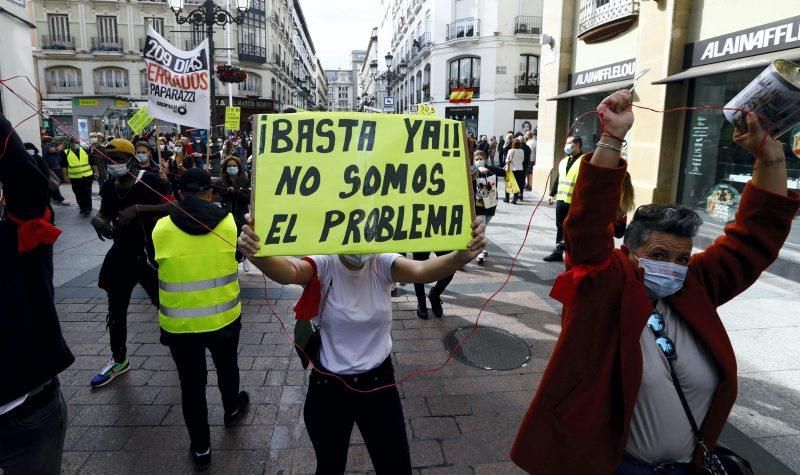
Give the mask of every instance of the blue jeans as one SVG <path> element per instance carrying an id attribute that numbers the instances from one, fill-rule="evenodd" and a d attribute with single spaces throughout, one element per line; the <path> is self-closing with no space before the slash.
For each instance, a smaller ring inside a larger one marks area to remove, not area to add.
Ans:
<path id="1" fill-rule="evenodd" d="M 0 417 L 0 467 L 6 475 L 23 474 L 60 474 L 63 449 L 67 424 L 67 408 L 59 388 L 56 388 L 52 395 L 37 408 L 29 411 L 17 408 Z"/>
<path id="2" fill-rule="evenodd" d="M 687 475 L 691 473 L 691 464 L 680 463 L 660 464 L 651 464 L 637 459 L 625 453 L 621 462 L 614 473 L 614 475 L 649 475 L 653 474 L 666 475 Z"/>

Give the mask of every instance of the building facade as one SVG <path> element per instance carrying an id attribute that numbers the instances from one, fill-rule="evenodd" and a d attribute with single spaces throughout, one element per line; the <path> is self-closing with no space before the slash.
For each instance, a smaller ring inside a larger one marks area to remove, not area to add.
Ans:
<path id="1" fill-rule="evenodd" d="M 415 105 L 425 102 L 434 106 L 438 115 L 466 122 L 468 130 L 474 134 L 496 135 L 525 127 L 535 128 L 538 118 L 539 67 L 542 0 L 500 0 L 489 2 L 474 0 L 382 0 L 383 15 L 379 22 L 377 43 L 375 50 L 376 72 L 375 101 L 378 107 L 387 109 L 392 102 L 396 111 L 403 113 L 412 111 Z M 468 88 L 472 93 L 471 103 L 451 102 L 451 93 L 458 88 Z M 387 64 L 387 52 L 391 57 L 391 64 Z"/>
<path id="2" fill-rule="evenodd" d="M 358 110 L 360 103 L 360 98 L 363 91 L 361 90 L 359 78 L 361 71 L 365 65 L 365 61 L 367 52 L 363 50 L 353 50 L 351 53 L 351 62 L 352 74 L 354 85 L 354 93 L 352 98 L 351 107 L 352 110 Z"/>
<path id="3" fill-rule="evenodd" d="M 20 76 L 8 83 L 22 99 L 18 97 L 7 88 L 0 85 L 0 111 L 10 122 L 24 142 L 31 142 L 41 149 L 40 144 L 39 124 L 35 118 L 24 120 L 34 113 L 38 105 L 38 97 L 36 91 L 25 78 L 30 78 L 35 85 L 35 69 L 32 54 L 32 40 L 35 25 L 29 21 L 28 9 L 31 5 L 25 0 L 0 0 L 0 29 L 3 33 L 2 47 L 0 49 L 0 78 L 7 79 Z"/>
<path id="4" fill-rule="evenodd" d="M 189 50 L 207 38 L 205 28 L 179 24 L 164 0 L 133 0 L 126 2 L 114 0 L 34 0 L 30 19 L 37 27 L 33 53 L 45 110 L 69 126 L 111 133 L 126 133 L 126 119 L 146 100 L 147 82 L 142 54 L 147 26 L 151 26 L 175 46 Z M 215 28 L 215 64 L 230 63 L 245 69 L 249 75 L 245 82 L 229 85 L 215 81 L 217 111 L 213 124 L 223 124 L 224 107 L 229 104 L 242 107 L 242 129 L 249 129 L 248 117 L 253 114 L 280 110 L 283 105 L 308 106 L 314 102 L 314 71 L 317 63 L 313 44 L 298 0 L 252 0 L 243 24 Z M 183 16 L 199 5 L 199 0 L 186 0 Z M 42 126 L 54 133 L 55 124 L 45 119 Z M 228 8 L 235 15 L 235 3 Z"/>
<path id="5" fill-rule="evenodd" d="M 355 110 L 354 105 L 358 87 L 354 74 L 352 69 L 338 69 L 336 70 L 326 70 L 325 72 L 328 88 L 328 110 L 336 112 Z"/>
<path id="6" fill-rule="evenodd" d="M 636 86 L 634 102 L 658 110 L 709 105 L 723 106 L 775 59 L 800 60 L 800 18 L 795 0 L 776 0 L 767 7 L 747 0 L 671 0 L 651 1 L 625 0 L 565 2 L 546 0 L 542 33 L 548 36 L 543 47 L 538 158 L 534 180 L 542 190 L 548 173 L 561 157 L 561 148 L 568 133 L 580 136 L 589 151 L 600 137 L 600 124 L 594 115 L 572 124 L 583 112 L 594 110 L 603 97 L 616 89 L 632 87 L 637 72 L 649 69 Z M 627 156 L 638 203 L 675 202 L 695 208 L 705 221 L 698 241 L 705 245 L 722 233 L 723 226 L 732 219 L 741 193 L 752 172 L 752 157 L 732 142 L 733 127 L 718 110 L 700 109 L 663 114 L 636 109 L 636 121 L 627 138 Z M 800 281 L 800 224 L 795 224 L 773 272 Z M 791 190 L 800 188 L 800 127 L 783 135 Z"/>
<path id="7" fill-rule="evenodd" d="M 328 110 L 328 87 L 326 74 L 318 58 L 316 62 L 315 72 L 316 80 L 314 84 L 316 97 L 315 100 L 318 110 Z"/>

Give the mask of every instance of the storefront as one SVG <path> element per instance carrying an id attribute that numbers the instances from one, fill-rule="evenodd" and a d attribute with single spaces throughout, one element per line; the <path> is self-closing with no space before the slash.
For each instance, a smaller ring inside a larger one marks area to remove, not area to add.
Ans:
<path id="1" fill-rule="evenodd" d="M 130 98 L 111 96 L 93 96 L 91 97 L 77 97 L 72 99 L 73 132 L 69 136 L 76 132 L 82 141 L 89 144 L 89 134 L 93 132 L 102 132 L 107 135 L 111 134 L 124 137 L 131 134 L 127 124 L 128 114 L 130 107 Z"/>
<path id="2" fill-rule="evenodd" d="M 585 151 L 594 149 L 599 140 L 602 129 L 602 125 L 597 115 L 591 112 L 596 110 L 598 104 L 611 92 L 621 89 L 627 89 L 631 88 L 636 69 L 636 62 L 635 58 L 601 66 L 594 68 L 569 74 L 568 78 L 569 90 L 548 99 L 567 101 L 569 113 L 567 128 L 571 128 L 571 135 L 580 137 L 583 141 Z"/>
<path id="3" fill-rule="evenodd" d="M 516 110 L 514 113 L 514 118 L 513 131 L 525 133 L 529 131 L 533 132 L 537 129 L 538 123 L 538 111 L 520 111 Z"/>
<path id="4" fill-rule="evenodd" d="M 233 97 L 232 106 L 241 108 L 240 115 L 240 127 L 242 132 L 250 132 L 251 128 L 250 117 L 255 114 L 274 113 L 280 112 L 280 105 L 276 100 L 270 99 L 239 97 Z M 224 126 L 225 108 L 229 105 L 227 97 L 216 96 L 216 119 L 214 123 L 216 126 L 215 135 L 222 133 Z"/>
<path id="5" fill-rule="evenodd" d="M 477 138 L 478 136 L 479 107 L 475 106 L 460 106 L 456 107 L 445 107 L 445 118 L 450 119 L 457 120 L 465 122 L 468 134 L 470 133 Z"/>
<path id="6" fill-rule="evenodd" d="M 680 173 L 676 201 L 698 211 L 706 223 L 702 232 L 709 240 L 721 234 L 723 226 L 734 219 L 742 191 L 752 175 L 754 157 L 733 142 L 732 137 L 734 128 L 718 110 L 701 109 L 687 112 L 681 155 Z M 769 65 L 774 59 L 800 60 L 800 16 L 687 44 L 684 71 L 656 82 L 660 84 L 688 82 L 687 106 L 724 105 L 734 97 Z M 800 191 L 800 125 L 778 138 L 783 142 L 788 172 L 788 188 Z M 800 252 L 800 219 L 796 219 L 786 244 L 786 249 Z M 766 31 L 772 31 L 775 41 L 765 41 L 765 48 L 749 47 L 742 38 L 762 38 Z"/>
<path id="7" fill-rule="evenodd" d="M 69 130 L 73 128 L 72 107 L 72 100 L 42 100 L 42 108 L 45 113 L 42 117 L 42 129 L 46 131 L 50 136 L 65 135 L 69 133 Z"/>

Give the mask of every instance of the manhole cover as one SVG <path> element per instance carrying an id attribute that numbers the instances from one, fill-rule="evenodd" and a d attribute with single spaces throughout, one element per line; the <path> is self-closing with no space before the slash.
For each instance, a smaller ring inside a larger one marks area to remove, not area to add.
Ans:
<path id="1" fill-rule="evenodd" d="M 531 358 L 530 348 L 524 340 L 506 331 L 491 327 L 478 326 L 473 335 L 453 353 L 454 357 L 462 362 L 475 367 L 491 370 L 508 370 L 521 367 L 528 363 Z M 474 326 L 465 326 L 454 329 L 445 336 L 444 341 L 445 347 L 449 353 L 461 341 L 473 332 Z"/>

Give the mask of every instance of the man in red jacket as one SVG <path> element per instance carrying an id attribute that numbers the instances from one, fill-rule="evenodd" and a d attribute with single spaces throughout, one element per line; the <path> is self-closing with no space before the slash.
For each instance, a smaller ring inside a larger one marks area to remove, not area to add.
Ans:
<path id="1" fill-rule="evenodd" d="M 626 233 L 623 248 L 614 250 L 612 232 L 627 164 L 620 158 L 621 140 L 634 123 L 630 94 L 624 90 L 607 97 L 598 108 L 606 129 L 595 152 L 582 157 L 572 205 L 565 223 L 568 271 L 557 279 L 550 295 L 564 303 L 562 331 L 534 398 L 524 418 L 511 451 L 511 459 L 523 469 L 537 474 L 564 473 L 690 473 L 704 463 L 699 441 L 713 449 L 737 395 L 736 361 L 733 350 L 716 308 L 748 288 L 775 259 L 791 228 L 791 221 L 800 206 L 800 195 L 787 189 L 787 176 L 783 144 L 765 135 L 754 113 L 747 115 L 748 131 L 735 130 L 734 142 L 757 156 L 751 182 L 746 185 L 734 223 L 705 251 L 691 256 L 692 240 L 701 222 L 695 211 L 679 205 L 649 205 L 638 209 Z M 698 427 L 696 433 L 690 422 L 690 415 Z M 679 396 L 677 385 L 681 387 L 686 398 Z"/>

